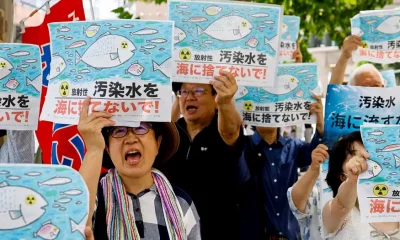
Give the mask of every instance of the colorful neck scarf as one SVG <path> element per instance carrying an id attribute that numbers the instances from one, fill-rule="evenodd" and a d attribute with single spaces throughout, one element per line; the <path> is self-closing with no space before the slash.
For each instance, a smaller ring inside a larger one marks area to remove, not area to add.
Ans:
<path id="1" fill-rule="evenodd" d="M 140 238 L 135 222 L 134 216 L 132 213 L 132 207 L 129 203 L 128 197 L 121 179 L 115 169 L 111 169 L 105 177 L 101 179 L 104 194 L 106 215 L 107 229 L 107 233 L 110 240 L 118 239 L 133 240 L 139 240 Z M 167 229 L 171 240 L 186 240 L 187 238 L 183 221 L 183 215 L 181 207 L 171 185 L 164 175 L 156 169 L 152 169 L 152 175 L 159 195 L 161 199 L 162 206 Z"/>

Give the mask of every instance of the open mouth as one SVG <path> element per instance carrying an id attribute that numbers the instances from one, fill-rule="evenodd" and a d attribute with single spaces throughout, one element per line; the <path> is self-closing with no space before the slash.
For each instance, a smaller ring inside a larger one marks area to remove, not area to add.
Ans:
<path id="1" fill-rule="evenodd" d="M 198 109 L 196 106 L 195 106 L 190 105 L 186 107 L 186 111 L 191 112 L 193 112 Z"/>
<path id="2" fill-rule="evenodd" d="M 131 151 L 127 152 L 125 156 L 125 160 L 126 160 L 128 164 L 133 165 L 138 164 L 140 160 L 142 155 L 141 154 L 139 151 Z"/>

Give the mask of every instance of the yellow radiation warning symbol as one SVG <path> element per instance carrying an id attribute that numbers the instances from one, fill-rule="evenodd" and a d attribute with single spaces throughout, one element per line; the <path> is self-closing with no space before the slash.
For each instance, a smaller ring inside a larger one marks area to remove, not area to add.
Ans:
<path id="1" fill-rule="evenodd" d="M 368 48 L 368 44 L 366 42 L 362 42 L 362 48 Z"/>
<path id="2" fill-rule="evenodd" d="M 245 102 L 243 106 L 244 110 L 249 111 L 251 111 L 253 108 L 253 103 L 251 102 Z"/>
<path id="3" fill-rule="evenodd" d="M 60 90 L 60 95 L 63 97 L 67 97 L 69 94 L 69 84 L 66 82 L 62 82 L 60 86 L 59 92 Z"/>
<path id="4" fill-rule="evenodd" d="M 34 205 L 36 201 L 35 197 L 31 195 L 28 195 L 25 200 L 26 204 L 29 205 Z"/>
<path id="5" fill-rule="evenodd" d="M 187 61 L 191 59 L 191 54 L 190 50 L 189 50 L 185 48 L 185 49 L 180 50 L 179 55 L 180 59 L 184 61 Z"/>
<path id="6" fill-rule="evenodd" d="M 375 195 L 380 197 L 385 196 L 387 195 L 389 190 L 387 186 L 384 184 L 378 184 L 374 186 L 373 191 L 373 192 Z"/>

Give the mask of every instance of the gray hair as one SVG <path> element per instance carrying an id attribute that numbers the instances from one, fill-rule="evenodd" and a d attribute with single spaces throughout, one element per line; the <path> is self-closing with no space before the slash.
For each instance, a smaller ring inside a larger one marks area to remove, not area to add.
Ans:
<path id="1" fill-rule="evenodd" d="M 356 68 L 355 68 L 351 74 L 350 81 L 349 79 L 348 85 L 355 86 L 355 80 L 357 76 L 364 72 L 374 72 L 378 74 L 381 80 L 382 84 L 384 84 L 384 80 L 383 80 L 382 76 L 379 71 L 374 65 L 370 64 L 364 64 L 360 66 Z"/>

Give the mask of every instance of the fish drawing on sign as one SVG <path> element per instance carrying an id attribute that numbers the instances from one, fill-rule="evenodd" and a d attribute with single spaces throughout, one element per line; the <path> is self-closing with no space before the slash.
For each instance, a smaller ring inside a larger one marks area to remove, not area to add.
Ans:
<path id="1" fill-rule="evenodd" d="M 261 22 L 263 24 L 272 24 L 276 23 L 272 20 L 269 20 Z"/>
<path id="2" fill-rule="evenodd" d="M 110 68 L 115 67 L 121 65 L 130 59 L 135 53 L 136 47 L 130 40 L 123 36 L 117 35 L 113 35 L 108 32 L 100 36 L 85 52 L 82 56 L 76 51 L 76 58 L 75 63 L 76 65 L 82 61 L 89 66 L 97 69 Z"/>
<path id="3" fill-rule="evenodd" d="M 19 85 L 20 84 L 16 79 L 12 78 L 10 78 L 7 82 L 7 83 L 2 86 L 11 90 L 15 90 Z"/>
<path id="4" fill-rule="evenodd" d="M 34 232 L 34 237 L 40 237 L 47 240 L 51 240 L 56 239 L 60 231 L 60 229 L 56 226 L 51 223 L 51 221 L 49 221 L 44 223 L 43 223 L 40 229 L 35 233 Z"/>
<path id="5" fill-rule="evenodd" d="M 50 67 L 50 73 L 47 78 L 47 80 L 50 80 L 58 76 L 65 70 L 66 66 L 65 60 L 59 55 L 53 55 L 51 60 Z"/>
<path id="6" fill-rule="evenodd" d="M 393 144 L 385 146 L 383 149 L 376 149 L 376 152 L 388 152 L 400 150 L 400 144 Z"/>
<path id="7" fill-rule="evenodd" d="M 43 76 L 39 75 L 32 80 L 30 78 L 26 77 L 26 86 L 32 86 L 37 92 L 41 92 L 40 91 L 36 85 L 41 85 L 41 81 L 42 77 Z"/>
<path id="8" fill-rule="evenodd" d="M 207 18 L 203 17 L 191 17 L 190 19 L 184 20 L 182 21 L 185 22 L 203 22 L 208 20 Z"/>
<path id="9" fill-rule="evenodd" d="M 380 24 L 376 29 L 372 26 L 371 27 L 373 32 L 376 31 L 378 31 L 385 34 L 395 34 L 400 32 L 400 16 L 393 16 L 386 19 L 386 20 L 381 23 Z"/>
<path id="10" fill-rule="evenodd" d="M 22 178 L 18 176 L 17 176 L 8 176 L 7 179 L 12 180 L 18 180 Z"/>
<path id="11" fill-rule="evenodd" d="M 155 45 L 149 45 L 151 44 L 143 46 L 142 47 L 142 48 L 147 49 L 152 49 L 156 47 Z"/>
<path id="12" fill-rule="evenodd" d="M 70 190 L 62 192 L 60 192 L 60 195 L 70 195 L 74 196 L 82 194 L 82 191 L 78 189 L 70 189 Z"/>
<path id="13" fill-rule="evenodd" d="M 58 208 L 62 205 L 57 204 L 53 204 L 53 208 Z"/>
<path id="14" fill-rule="evenodd" d="M 66 38 L 63 39 L 65 40 L 72 40 L 74 38 L 70 37 L 66 37 Z"/>
<path id="15" fill-rule="evenodd" d="M 359 37 L 361 37 L 365 34 L 364 33 L 360 28 L 356 27 L 352 27 L 352 31 L 354 34 L 355 35 Z"/>
<path id="16" fill-rule="evenodd" d="M 23 60 L 24 63 L 35 63 L 38 61 L 35 59 L 26 59 L 28 60 Z"/>
<path id="17" fill-rule="evenodd" d="M 126 25 L 122 25 L 121 27 L 126 28 L 131 28 L 135 26 L 130 24 L 124 24 Z"/>
<path id="18" fill-rule="evenodd" d="M 386 143 L 386 140 L 381 140 L 374 142 L 377 144 L 381 144 Z"/>
<path id="19" fill-rule="evenodd" d="M 257 46 L 259 42 L 255 37 L 251 37 L 246 44 L 247 45 L 253 48 L 257 47 Z"/>
<path id="20" fill-rule="evenodd" d="M 379 130 L 375 129 L 374 131 L 370 132 L 368 132 L 368 135 L 376 136 L 380 136 L 384 135 L 384 132 L 383 132 Z"/>
<path id="21" fill-rule="evenodd" d="M 158 32 L 158 30 L 149 28 L 146 28 L 139 30 L 135 32 L 131 32 L 130 35 L 132 36 L 137 35 L 141 36 L 142 35 L 150 35 L 157 34 Z"/>
<path id="22" fill-rule="evenodd" d="M 300 90 L 298 90 L 295 94 L 294 96 L 297 97 L 302 98 L 304 95 L 304 91 Z"/>
<path id="23" fill-rule="evenodd" d="M 258 13 L 251 15 L 251 17 L 258 18 L 262 18 L 269 17 L 269 14 L 265 13 Z"/>
<path id="24" fill-rule="evenodd" d="M 4 78 L 10 74 L 12 72 L 13 66 L 10 62 L 5 59 L 0 57 L 0 80 Z"/>
<path id="25" fill-rule="evenodd" d="M 0 183 L 0 202 L 3 204 L 0 204 L 0 218 L 2 222 L 0 225 L 0 230 L 8 230 L 17 229 L 28 225 L 34 222 L 40 218 L 44 214 L 46 210 L 43 208 L 48 205 L 45 199 L 37 192 L 29 188 L 18 186 L 9 186 L 6 182 Z"/>
<path id="26" fill-rule="evenodd" d="M 148 43 L 163 43 L 167 42 L 167 40 L 162 38 L 159 38 L 155 39 L 145 41 Z"/>
<path id="27" fill-rule="evenodd" d="M 221 7 L 214 5 L 212 5 L 206 8 L 203 8 L 203 12 L 206 12 L 206 14 L 212 16 L 216 15 L 220 13 L 222 9 Z"/>
<path id="28" fill-rule="evenodd" d="M 189 6 L 185 4 L 181 4 L 176 6 L 178 8 L 185 9 L 189 8 Z"/>
<path id="29" fill-rule="evenodd" d="M 298 86 L 300 81 L 294 76 L 286 74 L 284 75 L 282 75 L 278 76 L 277 83 L 278 83 L 276 87 L 264 88 L 262 89 L 272 94 L 279 95 L 283 95 L 291 92 L 295 90 Z"/>
<path id="30" fill-rule="evenodd" d="M 282 23 L 282 30 L 281 34 L 283 35 L 284 34 L 289 30 L 288 26 L 284 23 Z"/>
<path id="31" fill-rule="evenodd" d="M 86 225 L 85 220 L 86 222 L 87 215 L 85 215 L 79 223 L 76 223 L 74 220 L 70 219 L 71 227 L 71 233 L 73 233 L 77 231 L 78 231 L 83 235 L 81 236 L 85 236 L 84 232 Z"/>
<path id="32" fill-rule="evenodd" d="M 172 58 L 166 59 L 163 63 L 159 64 L 153 61 L 153 71 L 157 71 L 158 70 L 165 75 L 165 76 L 170 77 L 170 71 L 172 64 Z"/>
<path id="33" fill-rule="evenodd" d="M 83 74 L 87 73 L 91 73 L 92 72 L 88 69 L 81 69 L 83 70 L 79 70 L 78 73 Z"/>
<path id="34" fill-rule="evenodd" d="M 211 37 L 221 41 L 235 41 L 244 38 L 251 33 L 253 27 L 250 21 L 240 16 L 224 16 L 211 23 L 208 27 L 203 30 L 200 26 L 197 25 L 198 32 L 198 36 L 205 34 Z"/>
<path id="35" fill-rule="evenodd" d="M 24 174 L 27 176 L 39 176 L 42 174 L 39 172 L 29 172 Z"/>
<path id="36" fill-rule="evenodd" d="M 379 175 L 379 173 L 383 170 L 381 166 L 376 162 L 372 160 L 368 159 L 367 162 L 368 168 L 366 172 L 362 173 L 359 177 L 359 179 L 370 179 Z"/>
<path id="37" fill-rule="evenodd" d="M 95 36 L 99 31 L 101 26 L 99 25 L 94 24 L 90 26 L 85 30 L 84 28 L 83 31 L 86 35 L 87 37 L 91 38 Z"/>
<path id="38" fill-rule="evenodd" d="M 72 199 L 67 197 L 63 197 L 54 201 L 60 203 L 66 204 L 64 203 L 69 203 Z"/>
<path id="39" fill-rule="evenodd" d="M 400 157 L 395 154 L 393 154 L 393 156 L 395 160 L 395 167 L 398 168 L 400 167 Z"/>
<path id="40" fill-rule="evenodd" d="M 371 20 L 369 20 L 364 23 L 368 24 L 369 24 L 369 25 L 374 23 L 378 21 L 375 19 Z"/>
<path id="41" fill-rule="evenodd" d="M 375 142 L 378 140 L 374 138 L 370 138 L 365 141 L 371 142 Z M 383 156 L 382 155 L 382 157 L 383 157 Z"/>
<path id="42" fill-rule="evenodd" d="M 174 27 L 174 44 L 180 43 L 182 41 L 187 37 L 186 33 L 180 28 L 176 27 Z"/>
<path id="43" fill-rule="evenodd" d="M 19 51 L 9 54 L 8 55 L 8 56 L 19 57 L 26 56 L 30 55 L 30 52 L 24 51 Z"/>
<path id="44" fill-rule="evenodd" d="M 298 74 L 302 74 L 310 72 L 310 70 L 308 69 L 303 69 L 297 72 Z"/>
<path id="45" fill-rule="evenodd" d="M 129 73 L 133 75 L 134 76 L 139 76 L 144 72 L 144 68 L 140 63 L 139 65 L 138 61 L 135 61 L 126 71 L 126 73 Z"/>
<path id="46" fill-rule="evenodd" d="M 63 207 L 62 207 L 58 209 L 61 211 L 65 211 L 67 209 Z"/>
<path id="47" fill-rule="evenodd" d="M 113 30 L 115 30 L 113 31 L 120 29 L 116 27 L 111 27 L 108 29 Z"/>
<path id="48" fill-rule="evenodd" d="M 76 48 L 87 45 L 86 41 L 82 40 L 78 40 L 80 41 L 77 41 L 73 43 L 69 46 L 64 47 L 67 49 L 71 49 Z"/>
<path id="49" fill-rule="evenodd" d="M 0 173 L 2 175 L 11 173 L 10 172 L 5 170 L 1 170 Z"/>
<path id="50" fill-rule="evenodd" d="M 73 181 L 69 178 L 63 177 L 54 177 L 42 182 L 38 182 L 38 186 L 47 186 L 62 185 L 67 184 Z"/>
<path id="51" fill-rule="evenodd" d="M 65 26 L 62 27 L 56 30 L 59 32 L 69 32 L 71 29 Z"/>

